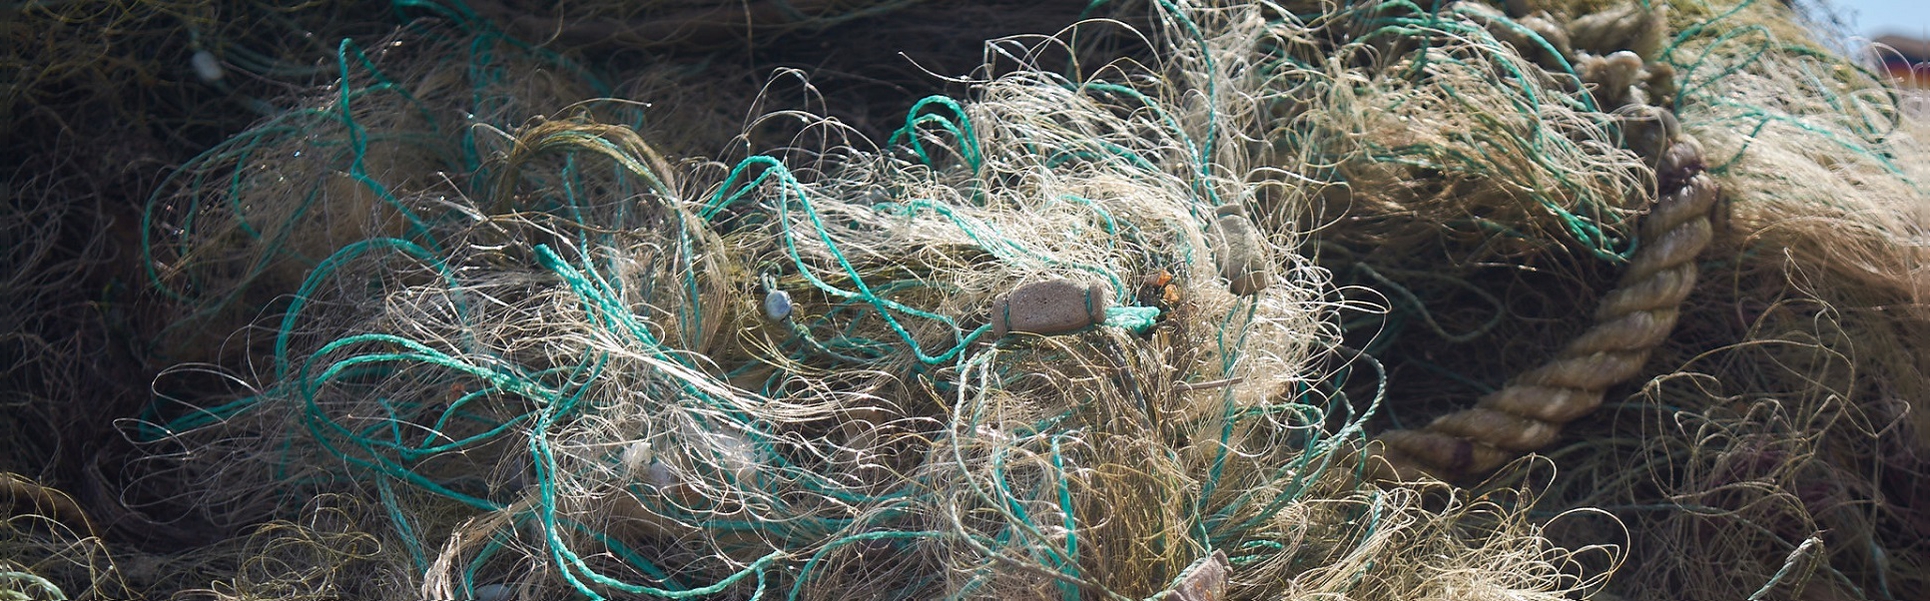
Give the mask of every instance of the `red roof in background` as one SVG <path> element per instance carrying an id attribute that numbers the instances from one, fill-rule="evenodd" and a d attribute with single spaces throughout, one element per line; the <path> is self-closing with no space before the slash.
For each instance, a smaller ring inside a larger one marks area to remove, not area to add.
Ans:
<path id="1" fill-rule="evenodd" d="M 1913 87 L 1930 89 L 1930 40 L 1923 40 L 1897 35 L 1884 35 L 1873 38 L 1873 52 L 1879 68 L 1898 80 L 1901 85 Z"/>
<path id="2" fill-rule="evenodd" d="M 1872 44 L 1889 47 L 1881 52 L 1886 60 L 1899 55 L 1910 62 L 1917 63 L 1930 62 L 1930 40 L 1923 40 L 1897 35 L 1881 35 L 1872 40 Z"/>

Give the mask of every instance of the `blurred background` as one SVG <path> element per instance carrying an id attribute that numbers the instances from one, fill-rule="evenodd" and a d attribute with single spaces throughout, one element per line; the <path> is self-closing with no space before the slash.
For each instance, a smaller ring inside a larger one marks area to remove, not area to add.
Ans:
<path id="1" fill-rule="evenodd" d="M 1843 30 L 1851 38 L 1850 47 L 1871 52 L 1871 63 L 1920 90 L 1930 88 L 1930 0 L 1831 0 L 1828 11 L 1834 14 L 1818 16 Z M 1917 114 L 1924 115 L 1923 103 L 1920 98 L 1916 104 Z"/>
<path id="2" fill-rule="evenodd" d="M 1894 35 L 1921 39 L 1930 38 L 1930 3 L 1922 0 L 1833 0 L 1832 4 L 1849 20 L 1857 35 L 1873 38 L 1882 35 Z"/>

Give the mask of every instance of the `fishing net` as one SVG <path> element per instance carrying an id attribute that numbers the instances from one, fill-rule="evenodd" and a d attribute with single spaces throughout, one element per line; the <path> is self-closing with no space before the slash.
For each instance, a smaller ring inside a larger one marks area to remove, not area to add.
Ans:
<path id="1" fill-rule="evenodd" d="M 1588 84 L 1585 50 L 1631 49 L 1672 82 L 1649 80 L 1634 87 L 1678 113 L 1682 129 L 1703 141 L 1707 172 L 1723 189 L 1713 240 L 1675 330 L 1627 392 L 1611 392 L 1610 411 L 1549 456 L 1561 470 L 1540 511 L 1596 507 L 1619 518 L 1554 537 L 1572 543 L 1629 538 L 1630 560 L 1607 588 L 1630 599 L 1664 595 L 1698 598 L 1911 598 L 1920 595 L 1921 416 L 1913 406 L 1923 384 L 1923 210 L 1921 125 L 1905 118 L 1896 90 L 1813 39 L 1786 6 L 1741 2 L 1655 6 L 1597 3 L 1520 3 L 1485 11 L 1464 3 L 1442 11 L 1470 18 L 1457 24 L 1476 38 L 1479 25 L 1551 74 L 1562 72 L 1564 55 Z M 1388 298 L 1392 312 L 1385 322 L 1367 322 L 1390 376 L 1389 426 L 1411 429 L 1483 395 L 1577 334 L 1581 319 L 1609 287 L 1603 268 L 1569 256 L 1614 260 L 1581 229 L 1544 228 L 1527 253 L 1497 253 L 1514 231 L 1455 240 L 1456 214 L 1404 218 L 1429 206 L 1409 199 L 1378 205 L 1352 186 L 1326 196 L 1349 209 L 1325 231 L 1338 243 L 1334 273 Z M 1614 144 L 1634 150 L 1641 134 L 1626 114 L 1595 116 Z M 1603 226 L 1607 242 L 1630 234 L 1611 218 L 1592 216 L 1581 223 Z M 1442 178 L 1430 173 L 1397 178 L 1431 192 Z M 1474 206 L 1482 217 L 1483 195 L 1462 193 L 1446 206 Z M 1451 351 L 1477 341 L 1494 341 L 1480 352 Z M 1404 191 L 1401 185 L 1380 185 L 1366 194 Z M 1489 485 L 1533 484 L 1509 475 Z M 1639 192 L 1623 208 L 1642 209 Z M 1467 127 L 1438 130 L 1453 137 Z"/>
<path id="2" fill-rule="evenodd" d="M 814 0 L 732 3 L 703 0 L 660 0 L 644 2 L 586 2 L 563 5 L 536 2 L 489 0 L 470 4 L 479 15 L 504 25 L 509 33 L 523 39 L 538 40 L 567 46 L 636 49 L 676 48 L 686 50 L 759 43 L 758 37 L 778 37 L 794 31 L 818 31 L 854 20 L 896 12 L 918 3 L 914 0 Z"/>
<path id="3" fill-rule="evenodd" d="M 1574 503 L 1611 507 L 1636 533 L 1628 579 L 1632 598 L 1666 589 L 1697 597 L 1913 598 L 1922 595 L 1923 422 L 1925 295 L 1923 128 L 1900 113 L 1897 93 L 1850 61 L 1821 51 L 1779 6 L 1744 2 L 1681 7 L 1681 32 L 1664 57 L 1679 68 L 1683 127 L 1696 131 L 1709 146 L 1710 168 L 1731 189 L 1724 228 L 1708 260 L 1708 283 L 1698 289 L 1673 351 L 1658 359 L 1668 376 L 1650 382 L 1611 413 L 1612 433 L 1573 448 L 1581 474 L 1567 489 Z"/>
<path id="4" fill-rule="evenodd" d="M 1922 596 L 1925 286 L 1922 126 L 1903 119 L 1895 91 L 1817 42 L 1786 6 L 1756 2 L 1208 3 L 1157 1 L 1039 9 L 1086 17 L 987 42 L 932 95 L 836 92 L 809 69 L 720 75 L 729 52 L 878 28 L 878 48 L 922 37 L 941 11 L 894 2 L 666 2 L 622 5 L 396 4 L 405 25 L 342 35 L 306 51 L 315 82 L 285 83 L 263 119 L 202 149 L 140 193 L 128 279 L 152 296 L 123 316 L 74 318 L 159 366 L 139 407 L 104 412 L 127 447 L 65 468 L 6 474 L 0 596 L 38 598 L 475 598 L 1534 598 L 1914 598 Z M 1572 342 L 1615 338 L 1606 310 L 1657 273 L 1687 274 L 1662 323 L 1573 416 L 1442 430 L 1577 360 Z M 109 251 L 10 243 L 9 312 L 39 312 L 61 265 L 109 264 Z M 87 373 L 21 365 L 15 430 L 77 422 L 85 411 L 50 412 Z M 92 228 L 117 212 L 9 201 L 9 240 L 46 240 L 50 221 Z M 1487 463 L 1423 453 L 1531 439 Z M 1711 200 L 1715 211 L 1671 230 L 1680 198 Z M 75 185 L 15 176 L 12 189 L 55 198 Z M 56 437 L 9 450 L 33 458 L 56 455 Z M 1405 451 L 1425 470 L 1379 471 Z M 10 334 L 23 357 L 53 344 Z M 1400 447 L 1420 435 L 1462 446 Z M 1657 267 L 1673 247 L 1693 261 Z"/>
<path id="5" fill-rule="evenodd" d="M 1246 50 L 1238 30 L 1286 16 L 1249 7 L 1198 13 L 1158 5 L 1160 63 L 1117 62 L 1070 75 L 1029 67 L 979 81 L 970 100 L 931 96 L 877 147 L 836 121 L 808 115 L 789 146 L 725 161 L 679 160 L 651 145 L 647 108 L 603 101 L 529 122 L 503 119 L 577 98 L 552 87 L 479 92 L 481 78 L 445 83 L 407 70 L 410 41 L 385 42 L 379 55 L 342 45 L 342 80 L 310 109 L 256 128 L 201 157 L 149 206 L 155 284 L 178 295 L 237 354 L 183 351 L 219 365 L 169 373 L 227 380 L 233 396 L 164 394 L 135 429 L 153 457 L 133 489 L 223 531 L 289 514 L 329 493 L 373 500 L 385 516 L 386 568 L 429 596 L 832 596 L 866 589 L 906 596 L 1153 596 L 1200 573 L 1240 571 L 1233 590 L 1395 593 L 1437 582 L 1480 590 L 1564 591 L 1581 585 L 1579 568 L 1508 507 L 1477 500 L 1452 511 L 1424 511 L 1416 497 L 1360 488 L 1345 451 L 1380 399 L 1345 394 L 1348 381 L 1377 381 L 1371 359 L 1331 338 L 1325 274 L 1307 261 L 1266 259 L 1298 241 L 1290 204 L 1254 205 L 1253 162 L 1229 139 L 1258 132 L 1254 98 L 1273 94 L 1229 48 Z M 516 103 L 492 112 L 462 110 L 466 133 L 436 128 L 436 109 L 464 90 L 485 107 L 500 96 Z M 1479 562 L 1453 535 L 1480 531 L 1515 554 Z M 1398 570 L 1367 557 L 1421 548 L 1462 550 Z M 1391 522 L 1303 547 L 1298 540 L 1371 516 Z M 1017 64 L 1067 48 L 1050 40 L 998 48 Z M 1240 208 L 1250 203 L 1272 227 L 1257 229 Z M 1349 556 L 1346 573 L 1307 569 Z M 1502 564 L 1519 577 L 1482 576 Z"/>

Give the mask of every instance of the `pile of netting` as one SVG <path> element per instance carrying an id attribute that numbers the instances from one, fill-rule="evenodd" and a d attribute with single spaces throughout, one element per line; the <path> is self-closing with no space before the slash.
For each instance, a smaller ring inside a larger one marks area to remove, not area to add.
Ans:
<path id="1" fill-rule="evenodd" d="M 1661 59 L 1676 67 L 1681 123 L 1704 141 L 1709 170 L 1726 189 L 1713 244 L 1703 256 L 1703 280 L 1685 305 L 1680 325 L 1649 367 L 1656 376 L 1631 391 L 1574 443 L 1551 457 L 1563 470 L 1553 497 L 1565 506 L 1598 506 L 1619 516 L 1633 535 L 1629 566 L 1619 576 L 1631 598 L 1664 594 L 1693 598 L 1912 599 L 1930 595 L 1930 519 L 1930 316 L 1930 126 L 1898 108 L 1909 101 L 1855 62 L 1827 52 L 1775 2 L 1677 4 Z"/>
<path id="2" fill-rule="evenodd" d="M 126 449 L 51 470 L 18 466 L 63 446 L 58 438 L 11 449 L 0 493 L 0 598 L 431 599 L 672 598 L 1444 599 L 1683 598 L 1913 599 L 1930 593 L 1924 396 L 1930 393 L 1930 207 L 1920 182 L 1930 162 L 1893 89 L 1817 42 L 1782 3 L 1544 1 L 1416 3 L 1096 2 L 1076 24 L 985 43 L 981 68 L 949 81 L 962 92 L 910 98 L 890 123 L 847 123 L 801 72 L 719 78 L 709 62 L 671 56 L 740 42 L 738 36 L 886 27 L 904 2 L 783 2 L 552 6 L 397 3 L 402 29 L 333 39 L 315 73 L 257 121 L 158 177 L 113 235 L 139 239 L 120 261 L 140 302 L 91 318 L 57 267 L 116 263 L 104 245 L 68 248 L 50 216 L 116 214 L 81 202 L 30 204 L 72 183 L 16 176 L 8 203 L 9 312 L 102 324 L 65 344 L 112 339 L 155 367 L 137 406 L 88 414 L 89 372 L 38 329 L 8 332 L 18 382 L 19 430 L 91 420 Z"/>

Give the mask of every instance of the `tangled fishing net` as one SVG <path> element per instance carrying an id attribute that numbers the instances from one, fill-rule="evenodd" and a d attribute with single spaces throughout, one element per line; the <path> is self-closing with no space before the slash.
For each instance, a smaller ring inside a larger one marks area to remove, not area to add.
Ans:
<path id="1" fill-rule="evenodd" d="M 971 103 L 937 96 L 919 104 L 884 147 L 858 147 L 834 120 L 809 124 L 792 147 L 727 163 L 672 161 L 636 132 L 585 112 L 533 123 L 512 134 L 480 129 L 474 147 L 495 149 L 464 186 L 410 192 L 410 167 L 353 144 L 312 159 L 347 164 L 343 187 L 300 190 L 351 221 L 264 214 L 285 236 L 231 234 L 269 229 L 223 211 L 180 230 L 173 273 L 231 275 L 218 303 L 254 291 L 287 294 L 288 306 L 257 344 L 261 384 L 222 402 L 170 398 L 143 427 L 157 448 L 193 449 L 136 486 L 185 486 L 208 494 L 180 500 L 212 525 L 243 524 L 293 512 L 310 496 L 347 491 L 380 502 L 398 573 L 427 597 L 783 594 L 813 598 L 884 588 L 905 596 L 1155 595 L 1202 569 L 1278 575 L 1232 585 L 1284 591 L 1306 567 L 1406 538 L 1454 546 L 1412 496 L 1353 491 L 1340 448 L 1372 410 L 1313 377 L 1339 349 L 1323 342 L 1323 276 L 1310 265 L 1253 260 L 1233 267 L 1262 271 L 1234 292 L 1221 283 L 1231 248 L 1263 256 L 1294 234 L 1263 234 L 1233 210 L 1248 199 L 1239 164 L 1211 160 L 1249 101 L 1229 87 L 1182 113 L 1175 90 L 1129 85 L 1138 65 L 1120 64 L 1087 81 L 1029 69 L 984 81 Z M 1577 586 L 1569 565 L 1519 521 L 1481 518 L 1496 509 L 1477 503 L 1463 525 L 1518 546 L 1520 575 L 1462 586 L 1533 590 Z M 348 81 L 317 115 L 355 130 L 405 132 L 371 125 L 357 92 Z M 1375 589 L 1422 573 L 1388 572 L 1362 557 L 1347 575 L 1309 589 Z M 1390 522 L 1304 546 L 1295 539 L 1367 515 Z M 1209 65 L 1211 41 L 1187 35 L 1164 46 Z M 299 284 L 270 269 L 284 259 L 307 269 Z M 286 195 L 287 161 L 261 192 Z M 194 165 L 192 173 L 232 170 L 224 160 Z M 1437 562 L 1441 571 L 1473 569 L 1467 558 Z M 201 206 L 283 206 L 232 199 Z M 1013 59 L 1052 49 L 1011 47 Z M 1325 488 L 1324 508 L 1300 500 Z M 229 197 L 255 193 L 246 177 Z"/>
<path id="2" fill-rule="evenodd" d="M 681 59 L 631 65 L 607 46 L 704 50 L 754 31 L 786 36 L 870 22 L 903 3 L 662 3 L 534 9 L 511 2 L 406 7 L 427 21 L 330 44 L 322 78 L 276 101 L 290 106 L 196 153 L 144 195 L 130 273 L 151 298 L 124 322 L 156 369 L 140 407 L 109 416 L 127 448 L 120 465 L 89 457 L 80 477 L 5 473 L 0 598 L 567 598 L 1649 598 L 1909 599 L 1924 595 L 1926 368 L 1924 148 L 1889 87 L 1818 45 L 1777 3 L 1182 3 L 1095 5 L 1077 25 L 985 43 L 983 67 L 950 82 L 964 91 L 916 98 L 891 124 L 847 122 L 795 71 L 745 86 Z M 110 252 L 10 243 L 10 311 L 38 311 L 59 260 L 106 265 Z M 77 418 L 46 410 L 78 372 L 24 366 L 7 377 L 39 386 L 8 400 L 50 425 Z M 44 240 L 45 208 L 8 200 L 8 239 Z M 37 330 L 7 338 L 22 353 L 50 346 Z"/>

